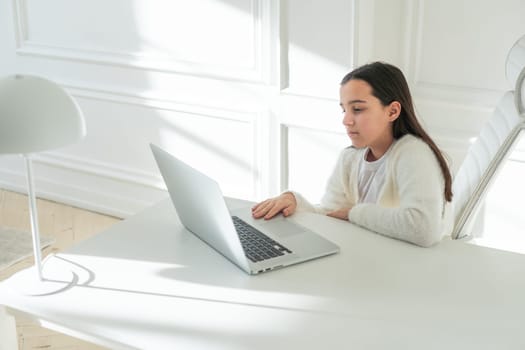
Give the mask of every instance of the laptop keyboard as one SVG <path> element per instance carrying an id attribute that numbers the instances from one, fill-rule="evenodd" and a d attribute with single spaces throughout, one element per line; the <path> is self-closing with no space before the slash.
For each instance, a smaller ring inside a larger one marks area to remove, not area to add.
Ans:
<path id="1" fill-rule="evenodd" d="M 238 234 L 246 256 L 253 262 L 257 262 L 281 256 L 287 253 L 293 253 L 290 250 L 264 234 L 238 217 L 236 216 L 232 216 L 233 222 Z"/>

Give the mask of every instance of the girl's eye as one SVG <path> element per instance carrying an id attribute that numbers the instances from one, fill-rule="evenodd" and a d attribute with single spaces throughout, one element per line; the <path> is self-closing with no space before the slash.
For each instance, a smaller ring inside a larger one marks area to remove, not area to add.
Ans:
<path id="1" fill-rule="evenodd" d="M 360 108 L 352 108 L 352 109 L 354 113 L 358 113 L 364 110 Z"/>

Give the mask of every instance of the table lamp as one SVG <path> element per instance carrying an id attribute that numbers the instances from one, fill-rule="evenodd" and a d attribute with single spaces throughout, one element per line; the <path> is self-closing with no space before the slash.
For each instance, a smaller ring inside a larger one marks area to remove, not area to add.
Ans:
<path id="1" fill-rule="evenodd" d="M 44 282 L 40 244 L 40 240 L 31 155 L 37 152 L 49 150 L 57 148 L 80 141 L 86 134 L 86 128 L 82 112 L 73 98 L 62 88 L 52 81 L 35 76 L 27 75 L 12 75 L 0 79 L 0 154 L 21 154 L 25 158 L 29 207 L 35 265 L 39 280 Z"/>

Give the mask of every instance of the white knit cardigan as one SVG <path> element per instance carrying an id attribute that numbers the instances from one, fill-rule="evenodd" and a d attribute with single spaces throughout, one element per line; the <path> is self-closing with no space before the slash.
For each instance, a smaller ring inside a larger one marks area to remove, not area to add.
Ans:
<path id="1" fill-rule="evenodd" d="M 349 221 L 383 235 L 413 243 L 420 246 L 428 247 L 440 241 L 451 228 L 450 207 L 444 198 L 444 179 L 437 159 L 428 145 L 420 139 L 411 135 L 405 135 L 394 143 L 387 159 L 385 183 L 380 191 L 377 203 L 366 203 L 358 204 L 358 172 L 360 163 L 364 158 L 365 148 L 348 147 L 342 151 L 332 174 L 328 181 L 325 193 L 319 205 L 314 206 L 298 193 L 294 192 L 298 205 L 297 210 L 313 211 L 325 214 L 330 211 L 352 206 L 349 212 Z"/>

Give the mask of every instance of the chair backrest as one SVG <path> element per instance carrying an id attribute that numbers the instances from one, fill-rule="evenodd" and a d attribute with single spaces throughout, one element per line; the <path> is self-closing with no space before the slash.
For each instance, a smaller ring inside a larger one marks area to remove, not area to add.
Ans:
<path id="1" fill-rule="evenodd" d="M 482 202 L 487 189 L 499 167 L 505 159 L 522 130 L 525 130 L 525 119 L 523 95 L 525 75 L 525 35 L 515 43 L 507 58 L 506 75 L 515 90 L 506 92 L 489 119 L 482 129 L 479 136 L 471 146 L 453 181 L 454 205 L 454 228 L 451 235 L 453 239 L 463 238 L 471 233 L 478 210 Z"/>
<path id="2" fill-rule="evenodd" d="M 509 151 L 523 125 L 515 106 L 513 92 L 507 92 L 501 100 L 493 114 L 482 129 L 479 136 L 471 146 L 453 181 L 454 205 L 454 229 L 452 233 L 452 239 L 461 238 L 469 234 L 472 228 L 473 220 L 482 201 L 487 188 L 499 166 Z"/>

